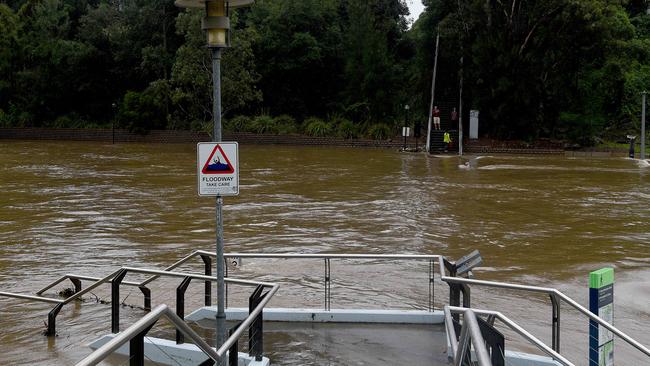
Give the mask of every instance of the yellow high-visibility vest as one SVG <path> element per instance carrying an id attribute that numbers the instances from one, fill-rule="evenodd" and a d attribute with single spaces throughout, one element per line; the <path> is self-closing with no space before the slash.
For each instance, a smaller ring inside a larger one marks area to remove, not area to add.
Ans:
<path id="1" fill-rule="evenodd" d="M 448 144 L 451 143 L 452 140 L 449 133 L 447 132 L 445 132 L 443 136 L 443 142 Z"/>

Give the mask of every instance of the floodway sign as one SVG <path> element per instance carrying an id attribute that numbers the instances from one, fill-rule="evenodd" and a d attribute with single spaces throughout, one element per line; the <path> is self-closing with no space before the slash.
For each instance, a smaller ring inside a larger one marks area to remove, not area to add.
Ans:
<path id="1" fill-rule="evenodd" d="M 210 142 L 208 143 L 198 143 L 197 147 L 198 189 L 199 196 L 234 196 L 239 195 L 238 172 L 239 174 L 238 155 L 238 142 Z"/>

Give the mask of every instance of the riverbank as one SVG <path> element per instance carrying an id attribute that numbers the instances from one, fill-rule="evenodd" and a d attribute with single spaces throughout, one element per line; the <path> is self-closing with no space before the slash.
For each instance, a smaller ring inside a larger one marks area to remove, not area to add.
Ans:
<path id="1" fill-rule="evenodd" d="M 88 141 L 124 143 L 194 143 L 211 140 L 210 134 L 204 132 L 171 130 L 154 130 L 145 135 L 138 134 L 122 129 L 86 129 L 42 128 L 2 128 L 0 132 L 0 139 L 27 140 Z M 466 140 L 464 147 L 465 153 L 482 154 L 490 153 L 517 154 L 568 154 L 572 156 L 627 156 L 627 149 L 619 146 L 612 146 L 575 150 L 566 150 L 562 142 L 542 139 L 534 143 L 528 143 L 520 141 L 508 141 L 488 139 Z M 322 146 L 329 146 L 400 149 L 405 145 L 403 139 L 398 137 L 387 140 L 355 139 L 345 139 L 333 137 L 314 137 L 302 135 L 285 135 L 242 133 L 230 133 L 226 132 L 222 138 L 226 141 L 237 141 L 242 144 L 271 145 Z M 416 144 L 416 140 L 410 136 L 406 141 L 407 147 L 413 149 Z M 419 139 L 417 143 L 419 147 L 423 147 L 426 141 L 425 137 Z"/>

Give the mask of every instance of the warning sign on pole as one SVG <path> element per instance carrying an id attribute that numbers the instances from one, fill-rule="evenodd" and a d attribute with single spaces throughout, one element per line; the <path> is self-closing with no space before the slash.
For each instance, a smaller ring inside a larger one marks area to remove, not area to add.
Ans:
<path id="1" fill-rule="evenodd" d="M 238 173 L 239 173 L 238 156 L 238 144 L 235 142 L 211 142 L 209 143 L 198 143 L 197 147 L 198 181 L 198 192 L 200 196 L 235 196 L 239 194 Z"/>

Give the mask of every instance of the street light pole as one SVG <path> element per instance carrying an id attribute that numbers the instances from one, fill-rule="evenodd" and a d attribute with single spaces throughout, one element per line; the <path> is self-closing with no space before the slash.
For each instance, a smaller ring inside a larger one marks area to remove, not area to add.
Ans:
<path id="1" fill-rule="evenodd" d="M 223 196 L 216 196 L 216 261 L 217 283 L 217 308 L 216 323 L 217 321 L 216 338 L 217 348 L 221 346 L 226 340 L 226 324 L 225 305 L 224 252 L 223 207 Z M 213 85 L 213 118 L 214 122 L 213 129 L 213 142 L 221 142 L 222 138 L 221 113 L 221 77 L 220 72 L 221 54 L 222 50 L 221 47 L 215 47 L 211 49 L 212 57 Z"/>
<path id="2" fill-rule="evenodd" d="M 207 30 L 207 46 L 211 49 L 213 92 L 213 142 L 222 142 L 222 135 L 221 116 L 222 112 L 221 101 L 221 81 L 220 66 L 222 49 L 229 46 L 229 31 L 230 27 L 229 10 L 233 8 L 238 8 L 248 6 L 254 3 L 254 0 L 175 0 L 175 5 L 184 8 L 204 8 L 206 16 L 202 20 L 202 29 Z M 225 287 L 225 275 L 223 213 L 223 197 L 219 195 L 216 198 L 216 267 L 217 285 L 216 348 L 218 349 L 226 342 Z M 222 361 L 220 365 L 226 364 Z"/>

